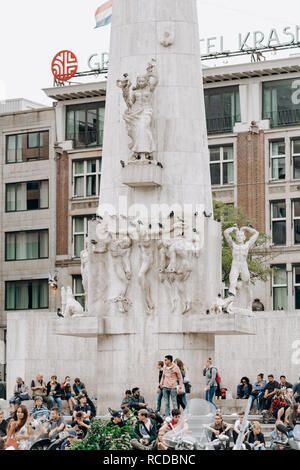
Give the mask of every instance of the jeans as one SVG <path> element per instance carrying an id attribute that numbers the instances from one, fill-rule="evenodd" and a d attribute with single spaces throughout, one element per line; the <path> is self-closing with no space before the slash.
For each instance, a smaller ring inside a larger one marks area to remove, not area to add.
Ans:
<path id="1" fill-rule="evenodd" d="M 217 409 L 217 407 L 213 401 L 214 396 L 217 389 L 217 386 L 213 386 L 209 388 L 211 389 L 205 391 L 205 400 L 208 401 L 213 404 L 216 409 Z"/>
<path id="2" fill-rule="evenodd" d="M 163 395 L 165 406 L 165 416 L 168 417 L 170 416 L 170 396 L 171 398 L 173 409 L 176 408 L 177 408 L 177 388 L 168 388 L 164 387 L 163 390 Z"/>
<path id="3" fill-rule="evenodd" d="M 257 450 L 265 450 L 267 449 L 263 446 L 254 446 L 254 448 L 252 449 Z"/>
<path id="4" fill-rule="evenodd" d="M 245 385 L 238 385 L 237 388 L 237 397 L 241 399 L 244 398 L 249 398 L 250 392 L 250 388 L 247 384 Z M 244 389 L 241 388 L 244 387 Z"/>
<path id="5" fill-rule="evenodd" d="M 27 394 L 19 394 L 21 395 L 16 395 L 12 398 L 9 401 L 10 404 L 21 404 L 22 401 L 29 401 L 30 399 L 29 395 Z"/>
<path id="6" fill-rule="evenodd" d="M 161 404 L 163 396 L 163 391 L 161 388 L 160 391 L 157 395 L 157 402 L 156 413 L 160 413 L 161 408 Z"/>
<path id="7" fill-rule="evenodd" d="M 272 395 L 271 397 L 265 398 L 263 396 L 262 401 L 262 405 L 264 410 L 270 410 L 271 405 L 273 397 Z"/>
<path id="8" fill-rule="evenodd" d="M 61 413 L 62 411 L 62 402 L 61 397 L 54 397 L 53 395 L 49 395 L 48 397 L 51 401 L 52 405 L 53 408 L 56 401 L 56 405 L 57 404 L 60 411 Z"/>
<path id="9" fill-rule="evenodd" d="M 250 410 L 251 409 L 253 408 L 254 403 L 255 399 L 257 402 L 257 409 L 259 412 L 261 405 L 261 401 L 263 397 L 264 393 L 262 390 L 262 392 L 258 392 L 260 393 L 255 396 L 254 395 L 250 395 L 252 401 Z"/>
<path id="10" fill-rule="evenodd" d="M 184 410 L 187 406 L 186 394 L 185 393 L 183 394 L 177 395 L 177 408 L 180 409 L 180 405 Z"/>

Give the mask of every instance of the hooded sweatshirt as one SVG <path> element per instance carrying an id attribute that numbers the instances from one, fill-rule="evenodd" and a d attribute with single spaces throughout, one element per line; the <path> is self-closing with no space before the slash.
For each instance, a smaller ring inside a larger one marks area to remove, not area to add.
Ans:
<path id="1" fill-rule="evenodd" d="M 216 377 L 217 373 L 217 369 L 216 367 L 212 365 L 210 368 L 206 369 L 203 370 L 203 374 L 206 378 L 206 383 L 207 387 L 210 387 L 217 386 Z"/>
<path id="2" fill-rule="evenodd" d="M 172 363 L 169 367 L 165 365 L 163 369 L 163 372 L 162 377 L 160 383 L 160 387 L 163 388 L 176 388 L 178 384 L 178 379 L 179 381 L 179 385 L 183 387 L 183 381 L 181 372 L 178 366 L 174 363 Z"/>

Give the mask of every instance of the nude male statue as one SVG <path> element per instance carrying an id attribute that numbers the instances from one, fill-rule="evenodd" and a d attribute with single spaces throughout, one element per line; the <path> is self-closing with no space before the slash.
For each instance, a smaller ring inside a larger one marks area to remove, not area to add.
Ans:
<path id="1" fill-rule="evenodd" d="M 249 251 L 254 245 L 258 238 L 259 232 L 250 226 L 239 229 L 236 225 L 235 227 L 231 227 L 224 231 L 224 236 L 226 240 L 232 251 L 232 255 L 233 259 L 232 264 L 230 275 L 230 281 L 229 294 L 235 296 L 239 277 L 241 277 L 242 283 L 247 286 L 250 286 L 250 275 L 247 260 L 248 255 Z M 246 241 L 246 232 L 253 234 L 248 241 Z M 236 240 L 234 241 L 231 235 L 234 232 L 236 236 Z"/>

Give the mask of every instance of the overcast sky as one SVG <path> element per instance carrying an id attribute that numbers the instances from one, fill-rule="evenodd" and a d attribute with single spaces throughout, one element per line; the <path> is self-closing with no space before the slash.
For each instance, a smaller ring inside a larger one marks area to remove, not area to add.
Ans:
<path id="1" fill-rule="evenodd" d="M 40 0 L 11 0 L 7 2 L 1 2 L 0 53 L 0 99 L 24 97 L 46 105 L 51 103 L 40 89 L 52 86 L 53 80 L 50 68 L 53 56 L 62 49 L 70 49 L 78 56 L 80 71 L 88 70 L 87 61 L 90 54 L 108 51 L 110 26 L 94 30 L 95 21 L 94 14 L 96 9 L 105 0 L 52 0 L 48 2 Z M 267 37 L 272 28 L 276 28 L 281 41 L 286 43 L 287 37 L 282 34 L 284 27 L 289 26 L 293 32 L 298 21 L 300 26 L 300 0 L 252 0 L 248 3 L 237 0 L 197 0 L 199 13 L 200 37 L 203 38 L 224 36 L 224 49 L 238 50 L 238 34 L 261 30 Z M 287 56 L 292 53 L 300 52 L 300 48 L 283 53 Z M 207 65 L 214 66 L 217 62 L 209 61 Z M 205 50 L 207 46 L 201 46 Z M 221 60 L 218 64 L 223 65 Z"/>

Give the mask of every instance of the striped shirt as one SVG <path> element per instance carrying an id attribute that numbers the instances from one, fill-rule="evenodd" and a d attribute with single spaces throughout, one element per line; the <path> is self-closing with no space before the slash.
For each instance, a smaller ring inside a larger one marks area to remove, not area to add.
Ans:
<path id="1" fill-rule="evenodd" d="M 34 417 L 34 419 L 38 419 L 44 416 L 48 417 L 49 415 L 49 411 L 45 405 L 42 405 L 41 408 L 38 409 L 37 406 L 33 407 L 31 411 L 30 410 L 30 415 Z"/>

